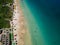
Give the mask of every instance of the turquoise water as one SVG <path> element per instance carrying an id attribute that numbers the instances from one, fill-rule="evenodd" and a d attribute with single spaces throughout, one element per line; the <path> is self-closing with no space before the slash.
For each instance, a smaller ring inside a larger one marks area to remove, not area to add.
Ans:
<path id="1" fill-rule="evenodd" d="M 29 10 L 31 13 L 30 15 L 29 13 L 25 8 L 25 15 L 26 13 L 25 17 L 27 18 L 29 25 L 30 28 L 29 28 L 31 36 L 32 41 L 32 45 L 60 45 L 60 1 L 58 0 L 25 0 L 25 5 L 26 3 L 27 8 L 29 8 Z M 34 28 L 36 27 L 39 29 Z M 33 25 L 34 23 L 34 27 Z M 32 25 L 32 23 L 33 23 L 33 24 Z M 35 32 L 35 30 L 36 30 L 36 31 Z M 37 31 L 39 32 L 36 32 Z"/>

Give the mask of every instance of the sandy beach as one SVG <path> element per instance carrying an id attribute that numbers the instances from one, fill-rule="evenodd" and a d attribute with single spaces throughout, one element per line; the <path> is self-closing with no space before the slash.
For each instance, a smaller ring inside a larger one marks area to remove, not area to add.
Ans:
<path id="1" fill-rule="evenodd" d="M 14 16 L 13 20 L 13 24 L 15 24 L 12 26 L 15 26 L 13 31 L 14 35 L 14 39 L 16 40 L 14 40 L 17 44 L 18 45 L 31 45 L 31 41 L 29 32 L 27 27 L 26 26 L 26 22 L 24 18 L 24 15 L 21 8 L 20 7 L 20 0 L 14 0 L 14 4 L 15 10 L 14 8 L 14 13 L 13 18 Z M 15 36 L 16 35 L 18 36 Z"/>

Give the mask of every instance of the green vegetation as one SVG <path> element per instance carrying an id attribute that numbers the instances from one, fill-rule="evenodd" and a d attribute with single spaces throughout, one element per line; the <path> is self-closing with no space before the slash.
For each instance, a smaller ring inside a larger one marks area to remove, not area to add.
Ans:
<path id="1" fill-rule="evenodd" d="M 11 8 L 13 4 L 13 0 L 0 0 L 0 28 L 9 28 L 10 26 L 10 22 L 8 21 L 12 19 L 13 12 L 13 9 Z"/>
<path id="2" fill-rule="evenodd" d="M 13 0 L 0 0 L 0 4 L 12 3 L 13 3 Z"/>
<path id="3" fill-rule="evenodd" d="M 9 34 L 10 38 L 9 37 L 10 41 L 10 45 L 12 45 L 13 42 L 12 42 L 14 39 L 13 33 L 11 33 Z"/>

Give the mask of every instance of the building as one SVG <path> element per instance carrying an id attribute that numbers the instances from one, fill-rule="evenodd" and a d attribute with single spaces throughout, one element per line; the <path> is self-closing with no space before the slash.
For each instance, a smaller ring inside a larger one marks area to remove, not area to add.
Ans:
<path id="1" fill-rule="evenodd" d="M 10 32 L 11 34 L 11 29 L 10 28 L 6 28 L 4 29 L 0 29 L 0 41 L 2 44 L 3 45 L 13 45 L 11 44 L 12 42 L 11 37 Z"/>

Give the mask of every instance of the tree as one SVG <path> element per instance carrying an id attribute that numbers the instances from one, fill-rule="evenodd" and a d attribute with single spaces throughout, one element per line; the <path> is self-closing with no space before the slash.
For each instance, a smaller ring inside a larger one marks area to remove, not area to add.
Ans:
<path id="1" fill-rule="evenodd" d="M 12 19 L 12 17 L 13 13 L 11 8 L 5 5 L 7 4 L 13 4 L 13 0 L 0 0 L 0 28 L 6 28 L 10 27 L 10 23 L 11 22 L 7 21 Z M 12 5 L 8 5 L 10 6 Z M 7 20 L 5 19 L 9 19 Z"/>

